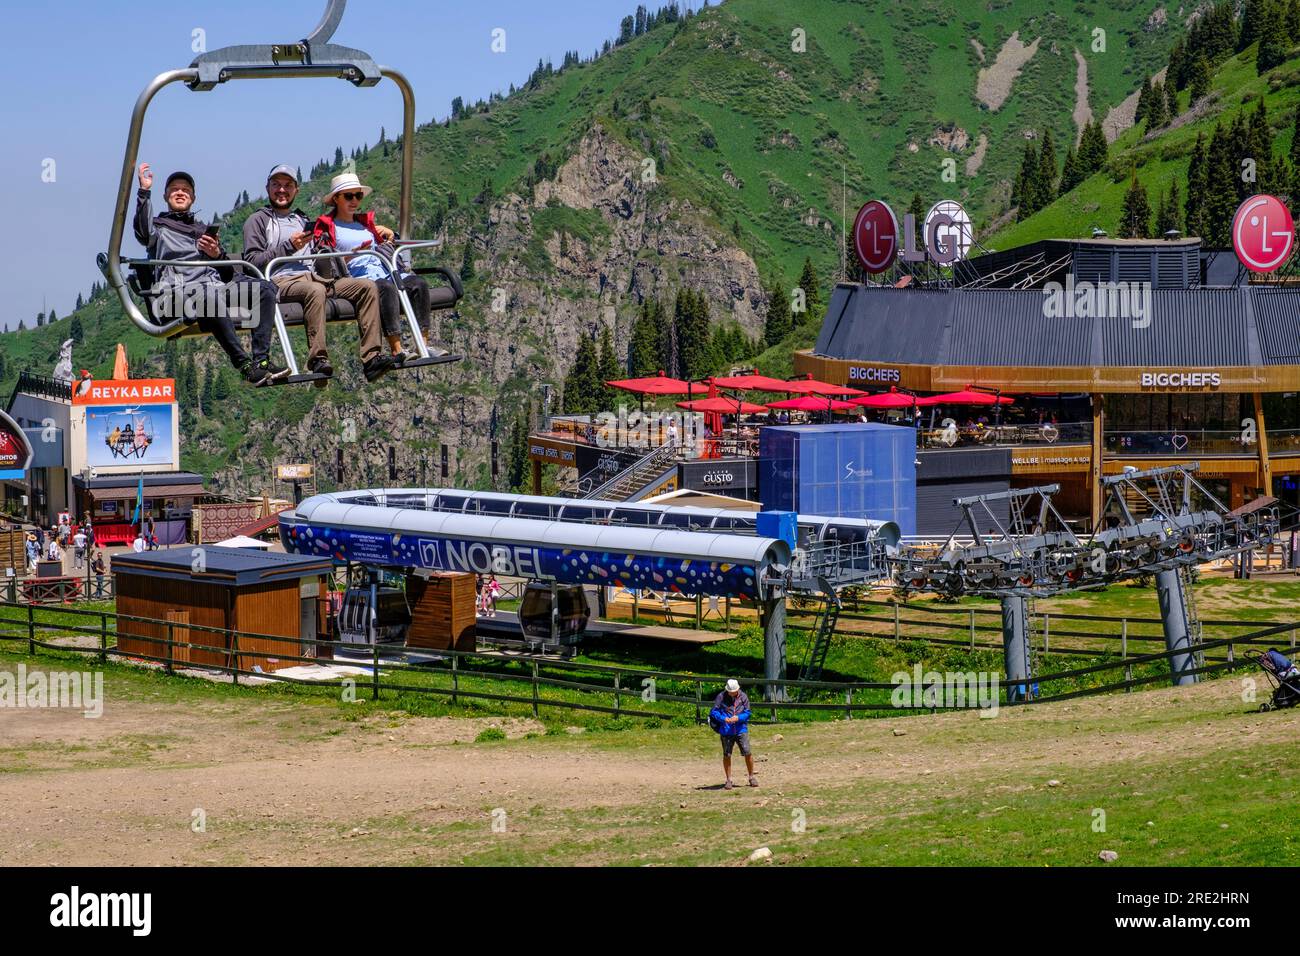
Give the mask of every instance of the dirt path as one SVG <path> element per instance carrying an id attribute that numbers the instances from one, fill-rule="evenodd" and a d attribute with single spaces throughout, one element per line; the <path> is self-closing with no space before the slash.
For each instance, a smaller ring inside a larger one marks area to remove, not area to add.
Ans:
<path id="1" fill-rule="evenodd" d="M 534 819 L 533 837 L 565 849 L 628 817 L 669 806 L 708 812 L 719 801 L 716 744 L 706 732 L 671 728 L 650 732 L 563 734 L 503 743 L 471 743 L 486 726 L 500 726 L 514 739 L 543 729 L 530 720 L 415 718 L 385 712 L 346 721 L 335 709 L 289 701 L 223 700 L 195 704 L 113 702 L 97 721 L 59 710 L 5 712 L 1 728 L 0 779 L 0 865 L 270 863 L 323 864 L 457 861 L 465 849 L 444 838 L 449 826 L 462 828 L 467 842 L 484 840 L 494 818 Z M 971 712 L 754 730 L 763 788 L 739 795 L 750 802 L 780 796 L 785 789 L 838 788 L 854 783 L 889 784 L 895 813 L 925 799 L 930 790 L 994 792 L 1008 779 L 1034 780 L 1078 768 L 1080 774 L 1136 758 L 1183 757 L 1250 744 L 1294 744 L 1300 713 L 1244 714 L 1238 680 L 1221 680 L 1185 690 L 1169 689 L 1012 710 L 983 721 Z M 574 819 L 592 819 L 591 833 L 559 824 Z M 204 832 L 192 827 L 202 814 Z"/>
<path id="2" fill-rule="evenodd" d="M 991 66 L 980 69 L 977 78 L 976 97 L 992 111 L 999 109 L 1009 96 L 1014 82 L 1023 68 L 1036 53 L 1041 37 L 1026 45 L 1020 39 L 1017 30 L 1004 43 Z"/>

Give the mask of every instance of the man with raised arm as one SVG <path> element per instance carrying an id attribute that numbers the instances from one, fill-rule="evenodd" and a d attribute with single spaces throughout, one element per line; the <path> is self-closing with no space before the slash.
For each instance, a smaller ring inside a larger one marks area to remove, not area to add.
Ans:
<path id="1" fill-rule="evenodd" d="M 198 264 L 155 267 L 151 304 L 156 314 L 164 309 L 175 318 L 178 310 L 168 304 L 178 304 L 185 314 L 193 307 L 199 328 L 213 336 L 245 379 L 257 386 L 287 377 L 289 369 L 273 364 L 269 359 L 276 291 L 272 284 L 246 275 L 235 276 L 233 267 L 214 267 L 203 262 L 226 258 L 214 229 L 198 221 L 192 211 L 196 193 L 193 176 L 183 171 L 174 172 L 167 178 L 163 191 L 168 210 L 154 217 L 151 204 L 151 190 L 154 179 L 150 164 L 142 163 L 138 170 L 139 187 L 133 233 L 153 260 L 191 260 Z M 252 311 L 247 321 L 251 327 L 251 357 L 242 347 L 227 305 L 233 300 L 247 305 Z"/>

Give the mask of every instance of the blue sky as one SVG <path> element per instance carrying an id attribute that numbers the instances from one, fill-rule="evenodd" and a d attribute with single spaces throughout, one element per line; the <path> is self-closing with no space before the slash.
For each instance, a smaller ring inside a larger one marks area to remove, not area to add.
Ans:
<path id="1" fill-rule="evenodd" d="M 93 258 L 106 247 L 131 109 L 140 91 L 155 74 L 190 64 L 194 29 L 205 30 L 207 50 L 238 43 L 292 42 L 306 35 L 324 12 L 325 0 L 192 0 L 139 4 L 108 0 L 51 0 L 45 3 L 5 4 L 6 55 L 0 61 L 4 93 L 0 108 L 6 145 L 0 156 L 0 180 L 9 185 L 9 245 L 23 250 L 0 255 L 0 323 L 12 328 L 48 306 L 64 318 L 98 275 Z M 159 176 L 180 167 L 198 179 L 197 211 L 206 217 L 227 211 L 240 191 L 259 192 L 271 165 L 283 161 L 307 168 L 341 144 L 345 150 L 377 140 L 381 124 L 392 134 L 401 124 L 401 96 L 391 82 L 363 91 L 341 81 L 319 79 L 274 83 L 242 81 L 199 94 L 173 84 L 155 98 L 146 120 L 140 153 Z M 413 0 L 352 0 L 333 41 L 369 52 L 379 63 L 402 70 L 415 88 L 418 123 L 445 117 L 455 95 L 471 101 L 522 82 L 541 57 L 560 63 L 566 50 L 578 50 L 585 58 L 617 32 L 620 19 L 636 8 L 636 0 L 479 0 L 470 4 Z M 492 30 L 506 30 L 506 52 L 492 52 Z M 41 180 L 46 159 L 54 159 L 55 182 Z M 128 226 L 127 256 L 139 253 Z"/>

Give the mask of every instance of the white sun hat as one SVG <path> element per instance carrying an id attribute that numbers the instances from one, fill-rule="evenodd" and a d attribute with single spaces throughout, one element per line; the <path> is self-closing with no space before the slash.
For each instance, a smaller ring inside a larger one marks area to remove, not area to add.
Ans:
<path id="1" fill-rule="evenodd" d="M 373 191 L 371 187 L 363 185 L 355 173 L 346 172 L 332 177 L 329 193 L 324 197 L 323 204 L 328 205 L 333 204 L 334 197 L 341 191 L 351 191 L 359 189 L 367 196 Z"/>
<path id="2" fill-rule="evenodd" d="M 736 693 L 740 691 L 740 686 L 737 680 L 733 678 L 728 680 L 726 684 L 726 691 L 730 693 Z"/>

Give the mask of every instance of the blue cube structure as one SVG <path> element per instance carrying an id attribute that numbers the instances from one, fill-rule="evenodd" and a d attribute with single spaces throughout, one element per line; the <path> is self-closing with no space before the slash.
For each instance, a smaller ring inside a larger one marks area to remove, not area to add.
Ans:
<path id="1" fill-rule="evenodd" d="M 764 427 L 760 431 L 759 492 L 764 510 L 895 521 L 903 534 L 916 534 L 916 432 L 913 427 L 866 423 Z"/>

